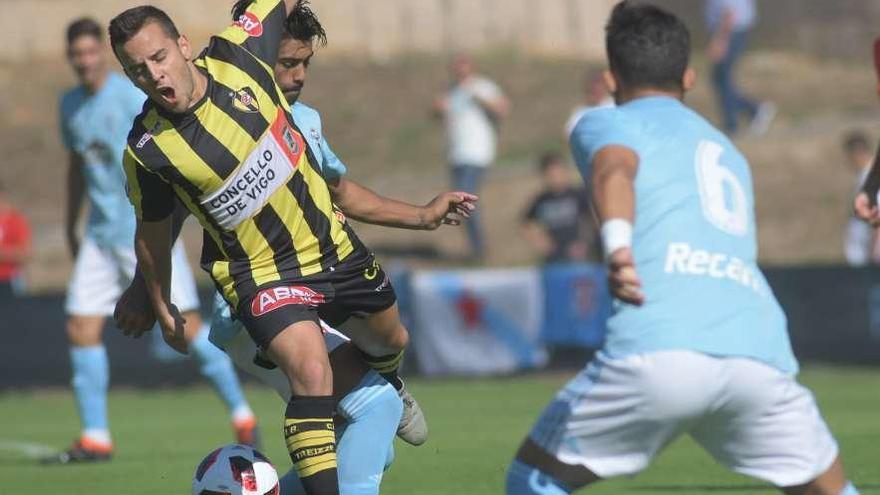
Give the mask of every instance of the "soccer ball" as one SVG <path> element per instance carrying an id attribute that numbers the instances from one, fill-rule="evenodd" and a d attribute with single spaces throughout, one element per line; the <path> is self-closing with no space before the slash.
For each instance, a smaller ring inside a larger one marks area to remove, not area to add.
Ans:
<path id="1" fill-rule="evenodd" d="M 213 451 L 205 457 L 197 467 L 192 484 L 192 495 L 279 495 L 280 491 L 278 475 L 273 465 L 263 454 L 248 446 L 236 444 L 230 444 Z"/>

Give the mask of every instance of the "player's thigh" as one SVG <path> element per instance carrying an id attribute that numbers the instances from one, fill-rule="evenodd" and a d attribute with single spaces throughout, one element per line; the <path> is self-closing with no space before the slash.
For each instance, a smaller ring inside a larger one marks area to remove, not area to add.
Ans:
<path id="1" fill-rule="evenodd" d="M 628 356 L 614 360 L 600 353 L 593 361 L 564 387 L 542 413 L 529 435 L 529 440 L 542 451 L 563 465 L 580 466 L 602 478 L 634 474 L 644 469 L 663 448 L 683 432 L 689 421 L 699 416 L 711 400 L 713 370 L 705 368 L 702 356 L 692 353 L 665 352 Z"/>
<path id="2" fill-rule="evenodd" d="M 86 236 L 81 245 L 68 286 L 65 304 L 65 312 L 71 316 L 80 316 L 105 317 L 112 315 L 116 303 L 122 292 L 122 287 L 119 276 L 120 266 L 119 260 L 115 257 L 111 248 L 100 247 L 91 239 Z"/>
<path id="3" fill-rule="evenodd" d="M 255 377 L 264 384 L 275 390 L 284 402 L 288 402 L 291 397 L 290 385 L 287 377 L 281 369 L 260 355 L 257 347 L 246 332 L 242 329 L 224 343 L 224 350 L 238 368 Z"/>
<path id="4" fill-rule="evenodd" d="M 370 255 L 342 263 L 332 280 L 334 299 L 331 304 L 321 307 L 320 317 L 331 326 L 336 327 L 351 317 L 362 320 L 365 325 L 364 331 L 348 332 L 347 335 L 355 342 L 358 347 L 372 354 L 391 354 L 404 348 L 408 343 L 408 332 L 400 320 L 396 296 L 389 277 L 374 256 Z"/>
<path id="5" fill-rule="evenodd" d="M 829 470 L 838 455 L 838 446 L 820 413 L 812 393 L 790 376 L 762 363 L 747 359 L 731 358 L 726 360 L 727 376 L 724 380 L 725 386 L 716 409 L 691 430 L 692 437 L 719 461 L 734 471 L 767 481 L 779 487 L 788 487 L 806 484 Z"/>

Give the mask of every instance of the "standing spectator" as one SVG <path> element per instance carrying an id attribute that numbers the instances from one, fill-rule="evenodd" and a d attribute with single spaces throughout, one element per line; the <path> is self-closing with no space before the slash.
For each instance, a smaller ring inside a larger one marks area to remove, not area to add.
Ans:
<path id="1" fill-rule="evenodd" d="M 586 189 L 576 186 L 566 165 L 559 153 L 547 152 L 540 158 L 539 165 L 543 185 L 543 189 L 533 200 L 522 218 L 523 234 L 542 256 L 545 263 L 581 262 L 596 257 L 598 250 L 596 243 L 598 237 L 589 226 L 593 225 L 590 204 Z"/>
<path id="2" fill-rule="evenodd" d="M 766 133 L 776 113 L 776 106 L 771 102 L 758 102 L 746 96 L 736 87 L 734 71 L 737 62 L 745 50 L 750 32 L 756 21 L 756 10 L 754 0 L 706 0 L 706 20 L 710 35 L 708 57 L 713 66 L 712 72 L 713 82 L 718 95 L 723 121 L 723 128 L 730 136 L 738 131 L 738 119 L 743 113 L 751 119 L 750 130 L 753 134 L 760 135 Z"/>
<path id="3" fill-rule="evenodd" d="M 878 261 L 877 246 L 878 248 L 877 234 L 871 226 L 859 220 L 851 213 L 847 225 L 844 242 L 844 252 L 847 263 L 851 266 L 864 266 Z M 847 165 L 855 176 L 855 190 L 857 194 L 862 187 L 873 162 L 873 153 L 867 137 L 863 132 L 856 131 L 848 134 L 843 141 L 843 150 L 846 156 Z"/>
<path id="4" fill-rule="evenodd" d="M 582 116 L 588 111 L 595 108 L 610 107 L 615 105 L 614 100 L 608 89 L 604 79 L 603 71 L 598 69 L 589 69 L 585 75 L 583 86 L 583 96 L 582 103 L 575 107 L 572 112 L 564 127 L 564 137 L 566 144 L 575 126 Z"/>
<path id="5" fill-rule="evenodd" d="M 469 56 L 457 55 L 451 65 L 453 84 L 449 91 L 435 100 L 434 109 L 436 115 L 445 119 L 448 139 L 447 158 L 451 168 L 453 189 L 475 194 L 479 193 L 486 169 L 496 159 L 497 145 L 497 131 L 500 120 L 508 114 L 509 102 L 497 84 L 487 78 L 476 73 L 475 64 Z M 466 225 L 473 259 L 482 260 L 485 254 L 485 245 L 479 211 L 475 211 Z"/>
<path id="6" fill-rule="evenodd" d="M 11 204 L 6 197 L 4 186 L 0 183 L 0 300 L 15 296 L 21 286 L 21 268 L 31 253 L 31 234 L 27 219 L 16 209 Z"/>

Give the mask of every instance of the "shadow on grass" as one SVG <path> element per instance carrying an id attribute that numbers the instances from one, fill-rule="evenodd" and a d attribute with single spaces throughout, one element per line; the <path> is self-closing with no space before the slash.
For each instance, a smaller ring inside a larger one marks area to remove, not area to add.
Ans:
<path id="1" fill-rule="evenodd" d="M 780 493 L 773 486 L 754 484 L 752 485 L 730 485 L 726 486 L 718 485 L 645 485 L 632 488 L 633 491 L 646 492 L 660 492 L 677 493 L 700 492 L 739 493 Z M 880 491 L 880 484 L 858 484 L 857 488 L 864 493 L 865 490 Z"/>

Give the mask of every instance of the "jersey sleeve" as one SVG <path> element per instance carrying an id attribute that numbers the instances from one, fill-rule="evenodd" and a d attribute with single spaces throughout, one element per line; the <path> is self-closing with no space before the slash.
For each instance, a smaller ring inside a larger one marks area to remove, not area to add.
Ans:
<path id="1" fill-rule="evenodd" d="M 126 187 L 129 200 L 134 207 L 138 219 L 146 222 L 164 220 L 174 211 L 176 204 L 176 196 L 171 185 L 155 173 L 147 169 L 138 159 L 129 147 L 125 152 L 123 159 L 123 164 L 127 182 Z"/>
<path id="2" fill-rule="evenodd" d="M 585 181 L 589 181 L 592 173 L 592 163 L 596 154 L 604 148 L 610 146 L 620 146 L 629 148 L 639 156 L 638 143 L 638 131 L 635 123 L 631 122 L 618 108 L 598 108 L 586 112 L 575 127 L 570 138 L 570 144 L 573 157 L 580 172 Z"/>
<path id="3" fill-rule="evenodd" d="M 326 180 L 331 180 L 338 179 L 347 174 L 347 168 L 331 148 L 325 137 L 323 130 L 323 124 L 319 113 L 315 112 L 320 135 L 320 140 L 319 144 L 323 158 L 323 163 L 321 164 L 322 174 Z"/>
<path id="4" fill-rule="evenodd" d="M 474 95 L 483 100 L 494 101 L 504 96 L 503 92 L 499 86 L 491 80 L 485 78 L 481 78 L 475 81 L 471 89 Z"/>
<path id="5" fill-rule="evenodd" d="M 286 9 L 284 0 L 252 0 L 243 14 L 230 26 L 218 35 L 218 36 L 242 47 L 259 59 L 270 66 L 274 66 L 277 60 L 279 46 L 286 26 Z"/>

